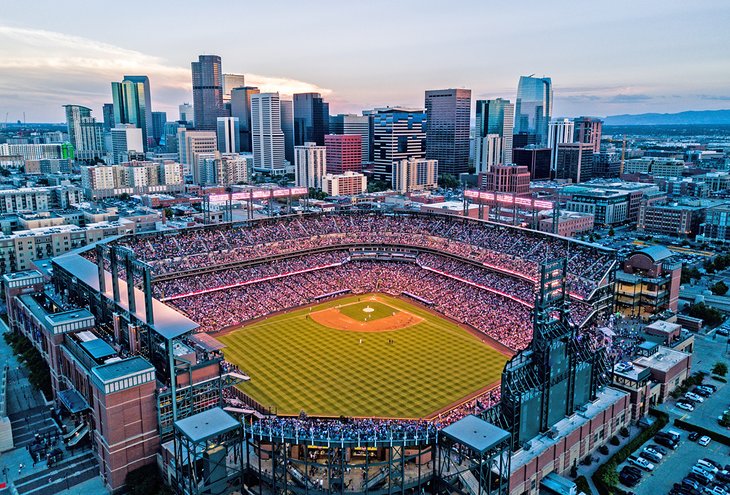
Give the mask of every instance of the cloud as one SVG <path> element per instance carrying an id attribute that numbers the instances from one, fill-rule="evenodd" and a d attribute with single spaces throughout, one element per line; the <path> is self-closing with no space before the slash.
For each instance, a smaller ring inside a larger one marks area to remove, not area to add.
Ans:
<path id="1" fill-rule="evenodd" d="M 652 99 L 652 97 L 648 95 L 642 94 L 618 94 L 607 99 L 607 103 L 620 103 L 618 104 L 631 103 L 644 102 Z"/>
<path id="2" fill-rule="evenodd" d="M 698 98 L 702 100 L 719 101 L 730 101 L 730 95 L 706 95 L 702 94 L 704 95 L 698 95 Z"/>
<path id="3" fill-rule="evenodd" d="M 62 120 L 61 105 L 69 103 L 83 104 L 99 110 L 102 104 L 111 100 L 110 82 L 121 80 L 123 75 L 145 74 L 150 77 L 154 110 L 173 112 L 171 119 L 176 116 L 178 104 L 191 99 L 191 79 L 190 68 L 171 65 L 164 58 L 78 36 L 44 30 L 0 25 L 0 99 L 4 100 L 3 110 L 10 113 L 12 121 L 27 112 L 29 121 Z M 246 83 L 259 86 L 264 91 L 279 91 L 285 94 L 297 92 L 318 92 L 330 95 L 331 90 L 291 78 L 249 74 Z"/>

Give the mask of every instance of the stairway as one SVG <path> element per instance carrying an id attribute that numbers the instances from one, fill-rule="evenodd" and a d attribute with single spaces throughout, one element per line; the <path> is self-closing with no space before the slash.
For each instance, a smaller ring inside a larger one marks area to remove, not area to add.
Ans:
<path id="1" fill-rule="evenodd" d="M 14 485 L 18 495 L 53 495 L 91 479 L 99 475 L 98 463 L 92 452 L 88 450 L 76 456 L 61 461 L 51 467 L 15 481 Z"/>

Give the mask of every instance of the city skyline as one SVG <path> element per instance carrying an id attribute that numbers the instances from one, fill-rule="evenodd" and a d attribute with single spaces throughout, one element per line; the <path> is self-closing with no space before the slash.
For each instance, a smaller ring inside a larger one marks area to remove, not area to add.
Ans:
<path id="1" fill-rule="evenodd" d="M 136 8 L 125 9 L 113 24 L 123 25 L 126 15 L 134 15 L 136 28 L 146 36 L 130 36 L 127 30 L 109 29 L 108 10 L 100 4 L 81 8 L 41 1 L 37 9 L 48 14 L 31 20 L 28 10 L 20 4 L 7 5 L 0 31 L 0 108 L 10 121 L 22 120 L 61 122 L 64 104 L 88 105 L 99 116 L 102 104 L 110 101 L 109 84 L 127 74 L 149 75 L 154 110 L 174 114 L 178 104 L 193 101 L 190 65 L 201 54 L 221 55 L 224 73 L 245 73 L 247 85 L 288 96 L 296 92 L 318 92 L 331 104 L 331 113 L 358 113 L 363 109 L 388 105 L 420 106 L 424 89 L 471 88 L 474 100 L 500 97 L 514 101 L 519 77 L 531 74 L 553 78 L 555 94 L 554 116 L 570 116 L 730 108 L 730 57 L 724 49 L 730 39 L 721 22 L 730 15 L 730 6 L 714 0 L 684 4 L 679 2 L 599 5 L 589 11 L 574 11 L 570 2 L 531 6 L 530 10 L 492 3 L 462 2 L 461 7 L 433 15 L 433 9 L 424 3 L 398 2 L 384 19 L 380 1 L 354 5 L 320 1 L 314 8 L 286 1 L 276 5 L 226 5 L 226 14 L 195 28 L 195 36 L 173 36 L 167 27 L 190 25 L 190 10 L 183 4 L 176 12 L 154 4 L 144 4 L 144 15 Z M 411 56 L 382 57 L 384 48 L 391 49 L 405 14 L 427 33 L 438 27 L 439 37 L 398 38 L 394 48 Z M 317 18 L 323 28 L 307 33 L 307 50 L 294 49 L 302 41 L 294 38 L 298 22 Z M 287 18 L 278 18 L 277 36 L 271 37 L 269 23 L 246 23 L 242 18 L 264 18 L 277 9 L 287 9 Z M 265 48 L 249 49 L 255 39 L 268 39 Z M 561 40 L 568 35 L 573 41 L 566 50 Z M 597 38 L 588 44 L 579 40 Z"/>

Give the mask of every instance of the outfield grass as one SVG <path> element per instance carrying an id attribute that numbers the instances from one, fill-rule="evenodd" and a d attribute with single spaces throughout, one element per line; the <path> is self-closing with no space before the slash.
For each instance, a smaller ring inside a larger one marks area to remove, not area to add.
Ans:
<path id="1" fill-rule="evenodd" d="M 364 301 L 347 304 L 340 303 L 344 305 L 338 310 L 343 314 L 347 315 L 351 318 L 362 322 L 367 321 L 371 321 L 390 316 L 394 313 L 400 312 L 396 308 L 376 301 Z M 365 311 L 366 307 L 373 311 Z"/>
<path id="2" fill-rule="evenodd" d="M 507 357 L 462 328 L 419 307 L 402 300 L 379 294 L 379 298 L 398 310 L 407 311 L 424 319 L 418 324 L 398 330 L 374 333 L 336 330 L 321 325 L 306 317 L 311 309 L 305 308 L 269 318 L 218 338 L 227 346 L 224 350 L 226 359 L 236 364 L 251 377 L 251 381 L 241 385 L 241 389 L 264 406 L 274 406 L 279 414 L 298 414 L 302 409 L 309 415 L 332 416 L 360 416 L 418 418 L 425 417 L 498 380 Z M 367 296 L 353 296 L 316 306 L 312 311 L 355 302 Z"/>

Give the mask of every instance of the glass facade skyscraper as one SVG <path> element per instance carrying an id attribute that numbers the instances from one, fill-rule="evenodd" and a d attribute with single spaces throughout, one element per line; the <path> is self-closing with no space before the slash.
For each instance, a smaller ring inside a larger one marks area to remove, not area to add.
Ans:
<path id="1" fill-rule="evenodd" d="M 223 82 L 221 57 L 214 55 L 200 55 L 198 62 L 191 62 L 192 76 L 194 120 L 196 129 L 203 130 L 216 130 L 218 117 L 228 116 L 223 101 Z"/>
<path id="2" fill-rule="evenodd" d="M 320 146 L 324 146 L 324 136 L 329 133 L 329 105 L 322 97 L 319 93 L 301 93 L 293 95 L 294 127 L 294 146 L 302 146 L 306 142 L 313 142 Z"/>
<path id="3" fill-rule="evenodd" d="M 145 152 L 154 141 L 153 137 L 154 133 L 151 105 L 150 84 L 147 76 L 131 76 L 125 75 L 122 82 L 111 82 L 114 113 L 114 124 L 132 124 L 136 127 L 142 129 Z"/>
<path id="4" fill-rule="evenodd" d="M 470 113 L 471 89 L 446 89 L 444 90 L 430 90 L 425 92 L 426 126 L 426 158 L 438 160 L 438 168 L 441 173 L 456 174 L 468 172 L 469 150 Z"/>
<path id="5" fill-rule="evenodd" d="M 515 109 L 515 126 L 514 130 L 515 140 L 519 142 L 521 146 L 532 144 L 539 146 L 547 146 L 548 136 L 548 124 L 551 120 L 553 96 L 552 83 L 550 78 L 538 78 L 531 76 L 521 76 L 519 81 Z"/>
<path id="6" fill-rule="evenodd" d="M 512 163 L 514 112 L 514 105 L 508 100 L 499 98 L 494 100 L 476 100 L 475 139 L 475 150 L 474 165 L 477 172 L 488 172 L 488 157 L 495 155 L 490 148 L 498 140 L 500 151 L 497 155 L 497 162 L 507 165 Z"/>

